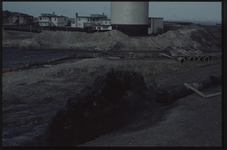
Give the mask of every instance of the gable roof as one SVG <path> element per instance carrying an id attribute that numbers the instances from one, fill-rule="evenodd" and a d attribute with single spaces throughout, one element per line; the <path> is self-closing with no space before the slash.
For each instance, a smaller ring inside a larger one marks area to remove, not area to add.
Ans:
<path id="1" fill-rule="evenodd" d="M 22 16 L 29 17 L 33 17 L 33 16 L 26 14 L 18 13 L 14 13 L 10 15 L 10 17 L 17 16 Z"/>
<path id="2" fill-rule="evenodd" d="M 58 16 L 53 14 L 45 13 L 41 13 L 41 16 L 37 16 L 40 17 L 49 17 L 62 18 L 67 18 L 69 17 L 63 16 L 64 15 Z"/>

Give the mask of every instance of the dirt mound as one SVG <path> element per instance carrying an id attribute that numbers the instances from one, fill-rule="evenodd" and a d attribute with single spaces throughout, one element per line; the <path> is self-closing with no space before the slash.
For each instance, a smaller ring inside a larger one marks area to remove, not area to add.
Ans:
<path id="1" fill-rule="evenodd" d="M 218 26 L 205 26 L 204 29 L 208 32 L 215 38 L 220 40 L 221 38 L 222 40 L 222 33 L 221 35 L 222 31 L 222 27 L 220 26 L 216 27 Z"/>
<path id="2" fill-rule="evenodd" d="M 208 48 L 213 49 L 219 49 L 219 47 L 215 44 L 217 44 L 215 39 L 207 32 L 203 28 L 193 29 L 184 28 L 174 31 L 169 31 L 162 35 L 157 36 L 155 40 L 158 42 L 160 46 L 165 47 L 171 46 L 174 47 L 192 47 L 196 49 L 204 50 Z"/>
<path id="3" fill-rule="evenodd" d="M 98 76 L 91 87 L 86 87 L 78 94 L 74 97 L 69 98 L 65 109 L 60 110 L 53 119 L 48 128 L 47 133 L 46 145 L 59 146 L 74 146 L 89 141 L 98 137 L 101 135 L 117 129 L 128 123 L 133 116 L 140 108 L 153 103 L 148 103 L 141 98 L 144 97 L 152 102 L 155 96 L 154 89 L 156 87 L 152 87 L 149 91 L 147 95 L 143 92 L 147 90 L 147 88 L 142 75 L 138 73 L 129 71 L 119 71 L 111 70 L 102 76 Z M 138 96 L 141 95 L 142 97 Z"/>
<path id="4" fill-rule="evenodd" d="M 137 49 L 146 50 L 162 50 L 169 46 L 176 47 L 192 47 L 196 49 L 205 50 L 211 50 L 220 49 L 221 45 L 218 41 L 209 34 L 205 29 L 201 28 L 193 29 L 188 28 L 184 27 L 186 28 L 175 30 L 177 31 L 171 31 L 171 30 L 161 35 L 159 35 L 155 37 L 133 38 L 132 38 L 127 42 L 126 47 L 133 50 L 139 50 Z"/>
<path id="5" fill-rule="evenodd" d="M 12 34 L 7 33 L 3 28 L 2 35 L 2 40 L 11 40 L 16 38 L 11 35 Z"/>
<path id="6" fill-rule="evenodd" d="M 77 49 L 100 50 L 104 50 L 109 51 L 117 49 L 120 50 L 151 50 L 155 51 L 164 50 L 167 46 L 176 47 L 192 47 L 196 49 L 205 50 L 207 51 L 212 50 L 212 51 L 221 49 L 221 42 L 216 39 L 208 32 L 203 28 L 189 28 L 185 27 L 185 28 L 174 31 L 169 31 L 161 35 L 154 37 L 149 36 L 147 37 L 139 37 L 141 38 L 130 37 L 117 30 L 114 30 L 106 32 L 102 32 L 88 33 L 82 32 L 60 31 L 44 31 L 30 39 L 26 39 L 15 42 L 10 43 L 9 40 L 7 44 L 3 44 L 3 47 L 18 47 L 22 49 Z M 6 35 L 6 39 L 9 39 L 10 39 L 10 36 Z"/>
<path id="7" fill-rule="evenodd" d="M 114 31 L 104 32 L 87 33 L 83 32 L 75 32 L 55 31 L 56 32 L 49 31 L 45 31 L 35 36 L 34 38 L 38 43 L 37 42 L 38 45 L 43 44 L 42 46 L 46 46 L 50 48 L 80 48 L 84 49 L 85 48 L 89 49 L 104 50 L 109 50 L 114 49 L 115 46 L 116 48 L 116 44 L 121 46 L 124 46 L 118 42 L 123 41 L 127 40 L 128 36 L 116 30 L 112 30 Z M 120 48 L 119 46 L 117 47 Z"/>

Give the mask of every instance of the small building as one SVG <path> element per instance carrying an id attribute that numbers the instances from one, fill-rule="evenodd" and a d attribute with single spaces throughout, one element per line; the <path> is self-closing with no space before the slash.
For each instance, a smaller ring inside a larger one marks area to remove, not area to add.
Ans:
<path id="1" fill-rule="evenodd" d="M 71 22 L 71 27 L 82 28 L 90 28 L 94 30 L 110 30 L 112 29 L 110 23 L 110 19 L 107 19 L 107 16 L 103 13 L 102 15 L 98 14 L 92 14 L 89 16 L 78 16 L 78 13 L 76 13 L 75 20 L 74 22 Z"/>
<path id="2" fill-rule="evenodd" d="M 12 13 L 9 17 L 8 22 L 9 24 L 14 25 L 19 25 L 17 24 L 22 25 L 32 25 L 33 23 L 33 16 L 27 14 L 19 13 Z"/>
<path id="3" fill-rule="evenodd" d="M 157 17 L 150 17 L 148 18 L 149 22 L 148 20 L 149 24 L 148 29 L 148 34 L 156 35 L 164 33 L 163 32 L 163 18 Z"/>
<path id="4" fill-rule="evenodd" d="M 65 27 L 68 23 L 68 17 L 62 15 L 60 16 L 55 15 L 54 11 L 53 14 L 45 13 L 41 13 L 41 16 L 38 17 L 38 22 L 39 26 L 44 27 Z"/>

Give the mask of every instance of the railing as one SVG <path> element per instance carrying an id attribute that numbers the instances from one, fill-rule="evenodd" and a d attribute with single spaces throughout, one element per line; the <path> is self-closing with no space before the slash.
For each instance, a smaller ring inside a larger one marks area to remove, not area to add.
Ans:
<path id="1" fill-rule="evenodd" d="M 49 19 L 49 23 L 54 26 L 57 26 L 50 20 Z"/>

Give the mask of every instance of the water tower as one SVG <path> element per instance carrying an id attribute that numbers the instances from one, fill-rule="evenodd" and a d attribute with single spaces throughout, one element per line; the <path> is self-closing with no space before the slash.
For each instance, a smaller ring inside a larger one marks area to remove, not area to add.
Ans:
<path id="1" fill-rule="evenodd" d="M 149 6 L 149 2 L 111 2 L 111 21 L 112 29 L 116 29 L 128 35 L 139 35 L 137 36 L 143 35 L 147 35 L 148 33 L 148 20 Z"/>

